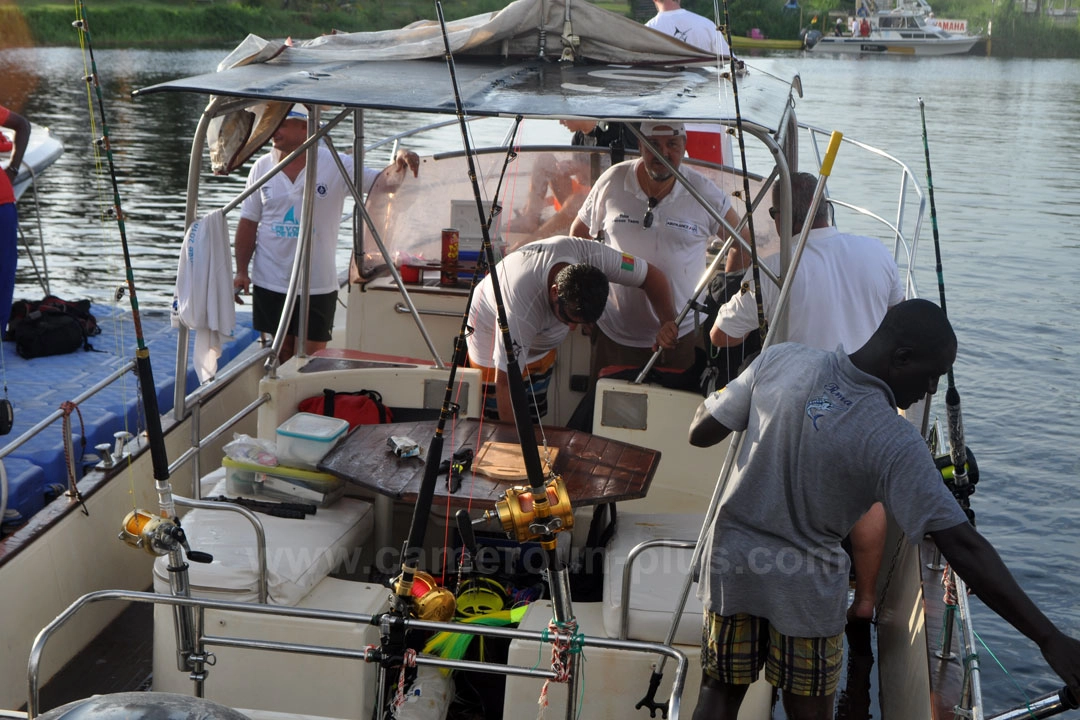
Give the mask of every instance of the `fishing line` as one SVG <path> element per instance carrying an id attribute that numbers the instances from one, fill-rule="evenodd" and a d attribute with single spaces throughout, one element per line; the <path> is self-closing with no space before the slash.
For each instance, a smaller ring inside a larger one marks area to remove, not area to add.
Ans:
<path id="1" fill-rule="evenodd" d="M 77 6 L 77 20 L 73 23 L 85 44 L 90 61 L 90 74 L 84 76 L 86 83 L 93 86 L 101 122 L 101 135 L 97 143 L 105 153 L 112 190 L 112 214 L 117 224 L 123 253 L 126 281 L 137 347 L 136 354 L 136 368 L 141 391 L 148 441 L 161 509 L 162 517 L 172 517 L 175 513 L 168 484 L 169 474 L 167 457 L 149 354 L 143 335 L 130 251 L 127 240 L 125 218 L 121 202 L 105 109 L 105 104 L 93 50 L 92 38 L 84 1 L 79 0 Z"/>

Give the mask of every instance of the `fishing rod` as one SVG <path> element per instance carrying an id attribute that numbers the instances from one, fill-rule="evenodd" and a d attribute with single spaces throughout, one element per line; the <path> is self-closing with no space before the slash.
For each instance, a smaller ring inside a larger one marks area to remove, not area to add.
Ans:
<path id="1" fill-rule="evenodd" d="M 467 353 L 466 338 L 470 330 L 468 326 L 468 314 L 476 289 L 486 269 L 494 276 L 492 258 L 481 254 L 473 272 L 458 334 L 455 338 L 447 385 L 436 429 L 425 459 L 425 470 L 413 515 L 402 563 L 402 573 L 395 588 L 396 598 L 404 611 L 411 600 L 411 591 L 424 542 L 429 514 L 440 469 L 446 421 L 457 413 L 459 406 L 451 401 L 457 370 L 464 362 Z M 509 165 L 517 156 L 511 147 L 523 117 L 518 115 L 510 132 L 510 146 L 506 156 L 496 192 L 496 199 Z M 501 209 L 496 200 L 492 206 L 490 213 L 485 221 L 481 205 L 481 227 L 486 240 L 491 222 Z M 470 154 L 469 161 L 472 175 L 472 159 Z"/>
<path id="2" fill-rule="evenodd" d="M 93 50 L 91 34 L 84 1 L 78 0 L 77 9 L 77 19 L 73 24 L 80 34 L 80 39 L 84 42 L 90 58 L 92 72 L 84 77 L 85 82 L 94 89 L 101 121 L 101 136 L 96 142 L 106 155 L 113 194 L 113 205 L 108 212 L 117 222 L 124 259 L 127 288 L 137 346 L 136 355 L 136 368 L 144 408 L 148 440 L 162 517 L 175 517 L 175 511 L 168 482 L 170 476 L 168 460 L 160 418 L 149 353 L 143 334 L 130 252 L 126 234 L 125 217 L 122 208 L 103 95 Z M 94 115 L 91 108 L 91 123 Z"/>
<path id="3" fill-rule="evenodd" d="M 721 498 L 725 490 L 744 439 L 744 431 L 738 431 L 732 436 L 701 526 L 697 540 L 694 545 L 689 566 L 692 570 L 686 575 L 665 641 L 666 646 L 674 642 L 680 620 L 703 555 L 705 542 L 719 508 Z M 831 135 L 807 214 L 808 219 L 814 217 L 820 203 L 824 202 L 825 188 L 841 144 L 842 134 L 835 130 Z M 657 709 L 666 717 L 665 703 L 656 701 L 655 696 L 662 680 L 666 659 L 662 656 L 658 663 L 654 665 L 645 696 L 635 705 L 635 709 L 647 708 L 654 717 Z M 791 267 L 781 288 L 774 314 L 781 313 L 788 302 L 791 284 L 810 230 L 810 222 L 804 222 L 793 257 Z M 761 351 L 763 352 L 776 342 L 776 324 L 769 328 L 763 341 Z"/>
<path id="4" fill-rule="evenodd" d="M 947 390 L 945 398 L 948 434 L 950 445 L 950 455 L 953 466 L 953 479 L 950 487 L 953 491 L 972 524 L 974 524 L 974 514 L 970 509 L 969 498 L 974 489 L 968 477 L 968 452 L 965 442 L 963 427 L 960 396 L 955 384 L 953 368 L 951 364 L 947 372 Z M 925 106 L 923 98 L 917 98 L 920 110 L 931 221 L 934 244 L 937 279 L 941 311 L 947 316 L 946 298 L 940 247 L 940 243 L 925 115 Z"/>
<path id="5" fill-rule="evenodd" d="M 742 170 L 744 200 L 747 209 L 746 218 L 750 248 L 752 277 L 756 288 L 760 288 L 760 270 L 753 219 L 753 206 L 751 198 L 743 124 L 741 114 L 736 62 L 731 43 L 729 7 L 728 0 L 723 0 L 724 23 L 722 27 L 722 32 L 728 47 L 728 56 L 736 130 Z M 755 294 L 760 338 L 764 342 L 768 330 L 764 312 L 762 294 L 759 289 Z M 717 13 L 716 0 L 714 0 L 714 17 Z"/>

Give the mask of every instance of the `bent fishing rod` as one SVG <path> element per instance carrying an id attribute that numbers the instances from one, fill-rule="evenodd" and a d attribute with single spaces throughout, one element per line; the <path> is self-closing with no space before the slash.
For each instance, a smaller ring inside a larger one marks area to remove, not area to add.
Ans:
<path id="1" fill-rule="evenodd" d="M 101 121 L 101 137 L 95 142 L 106 155 L 113 196 L 113 205 L 110 212 L 117 223 L 124 260 L 127 290 L 137 345 L 136 354 L 136 367 L 144 409 L 148 440 L 162 517 L 174 517 L 175 511 L 168 483 L 170 475 L 149 353 L 143 334 L 130 252 L 126 232 L 125 218 L 121 202 L 103 95 L 93 50 L 90 28 L 84 2 L 79 0 L 77 7 L 77 19 L 73 24 L 80 34 L 80 40 L 85 43 L 91 61 L 91 72 L 83 78 L 88 86 L 93 88 Z M 93 126 L 93 107 L 89 118 Z"/>
<path id="2" fill-rule="evenodd" d="M 974 514 L 970 509 L 969 498 L 973 490 L 968 475 L 968 452 L 965 442 L 962 417 L 960 396 L 955 384 L 953 368 L 951 364 L 947 372 L 947 390 L 945 398 L 947 423 L 950 446 L 950 455 L 953 466 L 952 489 L 970 521 L 974 524 Z M 931 223 L 935 254 L 935 264 L 941 310 L 948 318 L 940 244 L 925 113 L 925 104 L 920 96 L 918 102 L 920 110 L 928 192 L 930 207 Z"/>

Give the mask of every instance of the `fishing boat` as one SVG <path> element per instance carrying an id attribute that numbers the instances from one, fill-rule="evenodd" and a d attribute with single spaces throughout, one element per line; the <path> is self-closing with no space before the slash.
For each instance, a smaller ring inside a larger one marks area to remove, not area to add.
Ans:
<path id="1" fill-rule="evenodd" d="M 806 50 L 817 53 L 850 53 L 929 56 L 938 56 L 968 53 L 983 36 L 950 32 L 937 25 L 929 5 L 925 0 L 898 0 L 895 8 L 869 13 L 870 35 L 856 35 L 848 36 L 814 33 L 814 42 L 808 35 Z"/>
<path id="2" fill-rule="evenodd" d="M 580 163 L 593 179 L 613 161 L 611 149 L 560 144 L 554 119 L 720 121 L 762 150 L 762 167 L 740 168 L 687 160 L 751 208 L 760 247 L 791 253 L 791 228 L 775 234 L 761 200 L 774 182 L 788 188 L 792 170 L 835 163 L 828 199 L 841 217 L 879 222 L 913 298 L 925 196 L 909 167 L 885 152 L 799 121 L 794 114 L 802 84 L 748 71 L 734 76 L 744 103 L 736 112 L 731 71 L 673 41 L 587 3 L 517 0 L 498 12 L 446 24 L 421 23 L 390 33 L 332 35 L 298 45 L 249 38 L 213 73 L 168 81 L 140 93 L 195 92 L 210 98 L 193 140 L 185 227 L 212 211 L 199 203 L 205 154 L 219 172 L 234 170 L 259 147 L 294 103 L 309 108 L 309 140 L 296 153 L 330 142 L 368 153 L 402 142 L 424 150 L 417 177 L 382 176 L 354 214 L 354 263 L 342 294 L 346 325 L 333 348 L 277 364 L 280 336 L 268 348 L 255 344 L 191 393 L 179 382 L 159 437 L 138 437 L 86 476 L 85 515 L 70 501 L 0 569 L 3 590 L 51 582 L 50 591 L 20 600 L 5 626 L 1 705 L 15 707 L 25 698 L 30 718 L 45 712 L 39 690 L 128 604 L 154 604 L 152 628 L 121 634 L 123 647 L 152 645 L 153 693 L 122 698 L 129 718 L 166 696 L 193 695 L 251 718 L 345 718 L 395 716 L 445 717 L 450 694 L 442 667 L 478 691 L 475 711 L 485 717 L 532 715 L 538 699 L 566 717 L 615 718 L 662 708 L 671 718 L 690 716 L 697 696 L 700 608 L 679 602 L 700 525 L 716 489 L 724 449 L 688 447 L 685 428 L 702 396 L 638 377 L 599 381 L 589 431 L 565 428 L 581 398 L 589 341 L 572 333 L 560 349 L 545 413 L 536 428 L 519 416 L 515 426 L 483 419 L 480 374 L 453 364 L 452 341 L 461 331 L 471 288 L 461 282 L 484 269 L 459 265 L 452 281 L 441 264 L 442 228 L 457 229 L 461 254 L 528 243 L 534 236 L 512 225 L 514 189 L 523 194 L 537 168 L 552 160 Z M 876 667 L 882 714 L 892 717 L 944 717 L 959 705 L 982 711 L 965 594 L 959 591 L 956 608 L 935 606 L 940 570 L 925 570 L 934 547 L 903 542 L 894 529 L 879 585 Z M 248 506 L 208 498 L 245 495 L 244 482 L 222 447 L 234 432 L 273 443 L 304 399 L 335 392 L 378 391 L 393 422 L 358 426 L 316 463 L 326 482 L 346 481 L 347 495 L 302 520 L 255 513 Z M 501 475 L 530 481 L 520 488 L 462 467 L 458 491 L 436 473 L 441 459 L 453 474 L 463 448 L 507 451 Z M 422 649 L 432 632 L 485 637 L 482 656 Z M 418 130 L 369 142 L 372 117 L 397 112 Z M 741 717 L 771 717 L 770 688 L 756 683 Z M 540 448 L 561 481 L 535 485 Z M 884 183 L 843 182 L 845 172 L 869 170 L 887 178 Z M 190 370 L 182 328 L 175 374 Z M 910 418 L 929 430 L 929 409 L 924 402 Z M 607 512 L 593 509 L 608 502 L 619 508 L 610 534 Z M 1064 703 L 1056 692 L 1036 704 L 1046 710 Z M 941 647 L 937 632 L 961 617 Z M 503 574 L 480 572 L 486 555 Z M 539 144 L 521 139 L 536 124 Z M 506 139 L 474 144 L 469 136 Z M 711 269 L 702 258 L 702 287 Z M 771 323 L 783 334 L 783 313 Z M 304 285 L 299 263 L 292 282 Z"/>

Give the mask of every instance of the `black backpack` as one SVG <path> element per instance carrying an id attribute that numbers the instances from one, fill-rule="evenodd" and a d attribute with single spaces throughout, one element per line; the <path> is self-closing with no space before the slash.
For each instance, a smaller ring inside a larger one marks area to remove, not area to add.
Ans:
<path id="1" fill-rule="evenodd" d="M 710 332 L 720 307 L 730 299 L 741 292 L 750 292 L 742 287 L 742 279 L 744 272 L 734 273 L 719 272 L 712 279 L 704 294 L 703 302 L 707 318 L 702 326 L 705 355 L 705 369 L 700 378 L 700 390 L 704 396 L 724 386 L 741 372 L 760 350 L 762 344 L 759 332 L 751 332 L 741 344 L 726 348 L 720 348 L 713 346 L 710 340 Z"/>
<path id="2" fill-rule="evenodd" d="M 95 317 L 90 312 L 90 300 L 67 301 L 55 296 L 49 295 L 39 302 L 20 300 L 13 303 L 5 339 L 15 340 L 17 354 L 27 359 L 73 352 L 81 347 L 86 351 L 93 350 L 88 338 L 101 332 Z"/>

